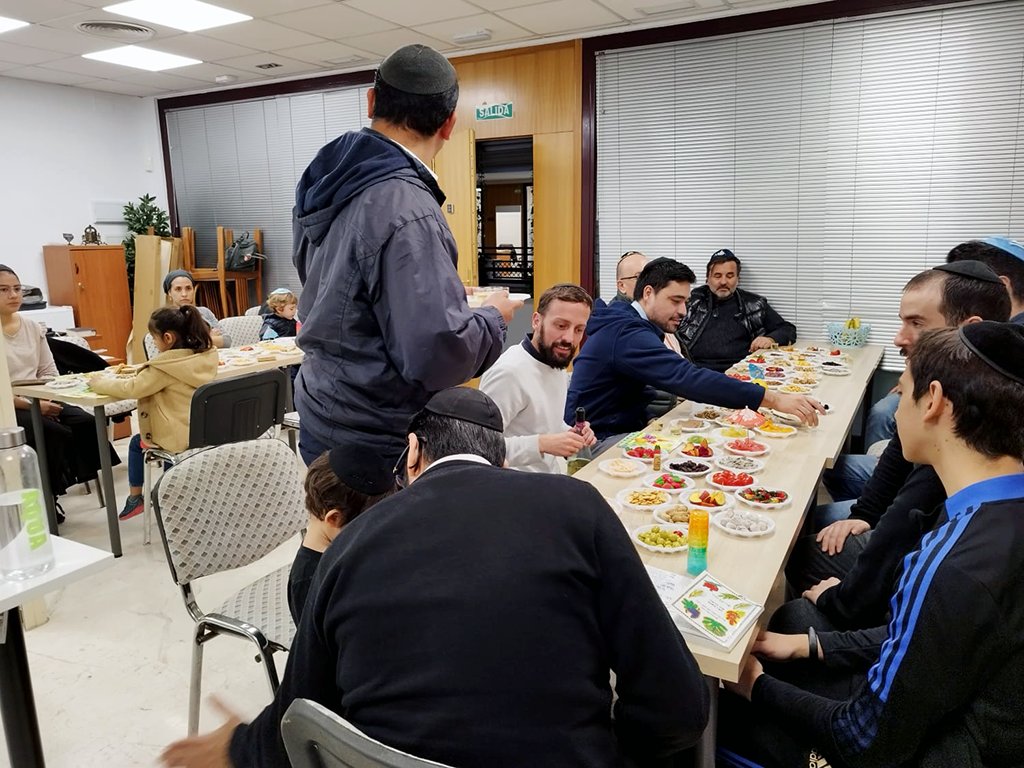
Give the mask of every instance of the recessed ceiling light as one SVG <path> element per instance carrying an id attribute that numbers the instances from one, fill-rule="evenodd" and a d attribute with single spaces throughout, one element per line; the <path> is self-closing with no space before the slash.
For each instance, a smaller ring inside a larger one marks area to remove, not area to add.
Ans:
<path id="1" fill-rule="evenodd" d="M 190 32 L 251 20 L 251 16 L 226 9 L 197 0 L 128 0 L 128 1 L 104 7 L 105 11 Z"/>
<path id="2" fill-rule="evenodd" d="M 135 45 L 130 45 L 82 55 L 82 57 L 151 71 L 159 71 L 202 63 L 200 60 L 158 51 Z"/>
<path id="3" fill-rule="evenodd" d="M 28 22 L 18 20 L 6 17 L 0 16 L 0 33 L 6 32 L 15 29 L 28 25 Z"/>

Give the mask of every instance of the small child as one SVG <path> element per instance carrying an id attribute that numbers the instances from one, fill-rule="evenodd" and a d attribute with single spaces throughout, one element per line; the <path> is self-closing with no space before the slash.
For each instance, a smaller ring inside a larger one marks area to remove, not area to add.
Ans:
<path id="1" fill-rule="evenodd" d="M 309 525 L 290 572 L 288 587 L 289 608 L 295 624 L 299 623 L 316 569 L 323 553 L 344 527 L 362 513 L 395 491 L 393 469 L 354 446 L 339 446 L 319 456 L 308 468 L 304 486 L 309 517 Z"/>
<path id="2" fill-rule="evenodd" d="M 158 447 L 174 453 L 183 451 L 188 447 L 190 414 L 192 395 L 198 387 L 216 378 L 219 357 L 212 341 L 209 327 L 197 308 L 188 304 L 177 307 L 166 307 L 155 310 L 149 319 L 149 331 L 159 352 L 154 358 L 139 366 L 129 375 L 111 375 L 110 371 L 101 372 L 90 379 L 90 387 L 95 393 L 139 401 L 140 434 L 134 435 L 129 446 L 128 469 L 130 489 L 128 498 L 119 517 L 120 521 L 129 519 L 143 512 L 144 448 Z"/>
<path id="3" fill-rule="evenodd" d="M 260 340 L 267 340 L 282 337 L 296 337 L 299 324 L 295 318 L 297 309 L 297 297 L 287 289 L 279 288 L 272 292 L 267 299 L 266 304 L 270 311 L 261 315 L 264 319 L 264 323 L 260 331 Z"/>

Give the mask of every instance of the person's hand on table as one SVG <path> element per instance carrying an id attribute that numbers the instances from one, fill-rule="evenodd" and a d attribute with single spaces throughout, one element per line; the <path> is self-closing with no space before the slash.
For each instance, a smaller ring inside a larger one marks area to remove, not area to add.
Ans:
<path id="1" fill-rule="evenodd" d="M 189 737 L 171 744 L 163 752 L 160 759 L 163 768 L 235 768 L 229 756 L 229 747 L 234 729 L 242 723 L 241 718 L 216 697 L 211 697 L 211 703 L 227 720 L 223 726 L 208 734 Z"/>
<path id="2" fill-rule="evenodd" d="M 861 534 L 869 530 L 871 526 L 865 521 L 857 519 L 847 519 L 837 521 L 823 528 L 816 536 L 816 542 L 821 544 L 822 552 L 827 552 L 831 557 L 842 551 L 846 540 L 848 536 Z"/>
<path id="3" fill-rule="evenodd" d="M 40 400 L 40 406 L 41 412 L 44 417 L 53 419 L 57 419 L 63 411 L 63 405 L 54 401 Z"/>
<path id="4" fill-rule="evenodd" d="M 497 291 L 490 294 L 482 304 L 482 307 L 494 307 L 500 312 L 506 324 L 511 321 L 515 311 L 523 306 L 524 302 L 520 300 L 513 300 L 509 298 L 509 294 L 504 291 Z"/>
<path id="5" fill-rule="evenodd" d="M 540 453 L 555 456 L 566 458 L 576 453 L 587 444 L 585 437 L 571 430 L 561 433 L 538 435 L 538 446 Z"/>
<path id="6" fill-rule="evenodd" d="M 774 339 L 766 336 L 758 336 L 751 343 L 749 351 L 751 353 L 758 350 L 767 349 L 771 348 L 775 343 Z"/>
<path id="7" fill-rule="evenodd" d="M 805 424 L 815 427 L 818 423 L 818 415 L 826 413 L 825 409 L 817 399 L 800 394 L 788 394 L 766 390 L 762 405 L 797 417 Z"/>
<path id="8" fill-rule="evenodd" d="M 745 665 L 741 673 L 739 681 L 735 683 L 724 682 L 724 686 L 726 690 L 743 697 L 749 701 L 751 697 L 752 688 L 758 677 L 764 674 L 763 668 L 759 660 L 752 653 L 747 657 Z"/>
<path id="9" fill-rule="evenodd" d="M 822 593 L 831 588 L 840 584 L 840 579 L 836 577 L 832 577 L 823 580 L 813 587 L 803 592 L 802 597 L 810 601 L 816 605 L 818 599 Z"/>

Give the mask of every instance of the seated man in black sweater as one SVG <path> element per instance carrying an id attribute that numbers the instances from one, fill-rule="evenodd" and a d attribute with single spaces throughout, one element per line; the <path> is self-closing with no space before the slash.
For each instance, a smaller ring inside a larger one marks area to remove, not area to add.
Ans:
<path id="1" fill-rule="evenodd" d="M 785 320 L 770 305 L 766 297 L 738 288 L 742 264 L 730 249 L 721 249 L 711 256 L 706 269 L 706 284 L 693 290 L 690 298 L 687 315 L 679 325 L 677 335 L 684 348 L 688 348 L 695 363 L 700 366 L 723 372 L 749 354 L 776 344 L 785 345 L 793 343 L 797 335 L 795 326 Z"/>
<path id="2" fill-rule="evenodd" d="M 704 679 L 655 590 L 624 527 L 595 488 L 568 477 L 516 472 L 503 468 L 505 449 L 500 411 L 485 394 L 467 387 L 438 392 L 411 421 L 404 459 L 410 485 L 351 522 L 331 544 L 320 563 L 277 696 L 258 718 L 245 726 L 234 719 L 213 734 L 173 744 L 164 755 L 165 766 L 257 768 L 287 766 L 280 730 L 282 715 L 295 698 L 311 699 L 337 712 L 374 739 L 408 753 L 461 768 L 515 766 L 617 766 L 668 759 L 696 743 L 708 720 L 709 694 Z M 614 710 L 608 673 L 616 674 Z"/>
<path id="3" fill-rule="evenodd" d="M 755 644 L 753 652 L 774 663 L 769 672 L 751 655 L 738 683 L 726 687 L 740 698 L 723 697 L 722 736 L 741 734 L 744 743 L 729 743 L 734 750 L 766 767 L 806 765 L 813 750 L 838 767 L 891 766 L 933 768 L 1019 765 L 1024 743 L 1024 600 L 1024 464 L 1024 325 L 987 322 L 922 333 L 900 381 L 902 394 L 896 418 L 905 457 L 909 461 L 933 467 L 948 495 L 937 525 L 903 561 L 888 626 L 867 631 L 793 635 L 764 634 Z M 808 684 L 807 666 L 817 664 L 826 668 L 813 685 Z M 782 681 L 786 677 L 803 677 L 803 686 Z"/>

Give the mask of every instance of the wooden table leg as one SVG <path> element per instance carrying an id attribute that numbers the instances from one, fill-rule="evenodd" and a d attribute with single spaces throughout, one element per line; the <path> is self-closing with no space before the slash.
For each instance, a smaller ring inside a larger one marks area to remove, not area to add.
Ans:
<path id="1" fill-rule="evenodd" d="M 118 515 L 112 472 L 112 466 L 106 428 L 106 414 L 103 406 L 97 406 L 93 408 L 101 465 L 101 476 L 98 480 L 102 485 L 108 520 L 108 527 L 111 551 L 115 557 L 122 557 L 122 551 Z"/>
<path id="2" fill-rule="evenodd" d="M 44 768 L 45 765 L 19 607 L 16 607 L 0 615 L 0 711 L 11 765 L 20 768 Z"/>
<path id="3" fill-rule="evenodd" d="M 705 730 L 695 748 L 696 756 L 694 764 L 696 768 L 715 768 L 715 762 L 717 746 L 717 726 L 720 680 L 706 675 L 705 680 L 708 686 L 710 694 L 709 718 Z"/>
<path id="4" fill-rule="evenodd" d="M 51 487 L 45 440 L 45 436 L 43 424 L 40 399 L 31 398 L 30 411 L 35 448 L 38 459 L 42 488 L 49 528 L 51 535 L 59 535 L 56 514 L 55 500 Z M 59 472 L 61 468 L 56 468 Z"/>

